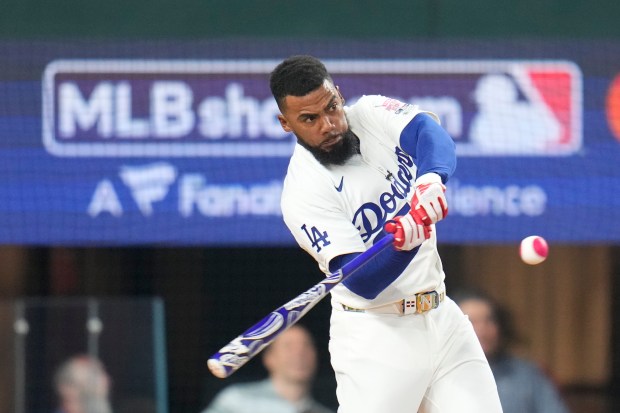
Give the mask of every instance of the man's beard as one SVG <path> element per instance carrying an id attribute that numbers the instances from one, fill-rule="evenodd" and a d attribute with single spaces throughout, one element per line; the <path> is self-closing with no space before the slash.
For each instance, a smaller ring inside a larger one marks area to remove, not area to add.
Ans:
<path id="1" fill-rule="evenodd" d="M 329 152 L 317 147 L 312 147 L 305 142 L 298 138 L 298 143 L 312 153 L 312 154 L 323 166 L 338 165 L 342 165 L 354 155 L 360 153 L 360 144 L 359 139 L 349 128 L 342 136 L 342 140 L 333 146 Z"/>

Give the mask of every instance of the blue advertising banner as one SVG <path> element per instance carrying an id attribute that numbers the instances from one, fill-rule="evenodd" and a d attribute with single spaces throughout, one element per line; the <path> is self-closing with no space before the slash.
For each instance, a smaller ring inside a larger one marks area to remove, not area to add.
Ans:
<path id="1" fill-rule="evenodd" d="M 283 131 L 276 117 L 279 111 L 268 89 L 268 74 L 281 59 L 247 58 L 192 59 L 188 58 L 117 58 L 108 49 L 103 57 L 41 58 L 37 80 L 3 69 L 0 76 L 0 244 L 123 245 L 148 244 L 177 245 L 291 245 L 295 242 L 283 223 L 279 204 L 283 178 L 296 139 Z M 531 234 L 543 235 L 552 242 L 593 243 L 620 241 L 620 177 L 620 82 L 613 79 L 616 68 L 610 60 L 607 74 L 589 73 L 576 57 L 548 59 L 533 58 L 493 59 L 356 58 L 327 58 L 323 59 L 349 104 L 364 94 L 381 94 L 421 106 L 437 114 L 457 145 L 459 160 L 456 174 L 448 184 L 449 217 L 438 226 L 441 243 L 511 243 Z"/>

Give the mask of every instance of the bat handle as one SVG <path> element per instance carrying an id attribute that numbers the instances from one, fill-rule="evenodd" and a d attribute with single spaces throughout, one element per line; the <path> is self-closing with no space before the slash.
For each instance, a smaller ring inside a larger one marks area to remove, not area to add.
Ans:
<path id="1" fill-rule="evenodd" d="M 389 233 L 380 239 L 366 251 L 364 253 L 360 254 L 352 260 L 344 265 L 340 270 L 344 279 L 351 273 L 355 271 L 372 259 L 380 252 L 388 247 L 392 245 L 394 238 L 393 234 Z"/>
<path id="2" fill-rule="evenodd" d="M 394 235 L 388 234 L 378 241 L 365 252 L 357 256 L 338 271 L 316 285 L 309 290 L 269 314 L 211 357 L 207 362 L 209 370 L 218 378 L 224 378 L 228 377 L 258 353 L 281 333 L 296 322 L 325 296 L 333 287 L 360 268 L 383 250 L 392 245 Z"/>

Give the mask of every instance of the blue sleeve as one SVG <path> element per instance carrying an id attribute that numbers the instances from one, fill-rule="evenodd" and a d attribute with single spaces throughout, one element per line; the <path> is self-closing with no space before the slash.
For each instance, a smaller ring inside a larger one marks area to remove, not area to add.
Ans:
<path id="1" fill-rule="evenodd" d="M 376 255 L 363 266 L 349 277 L 343 283 L 349 290 L 366 299 L 373 299 L 396 279 L 401 274 L 417 253 L 419 246 L 410 251 L 399 251 L 392 248 L 387 248 Z M 352 253 L 333 258 L 329 264 L 330 273 L 338 270 L 347 263 L 354 259 L 359 253 Z"/>
<path id="2" fill-rule="evenodd" d="M 446 183 L 456 168 L 456 161 L 455 144 L 453 140 L 443 128 L 428 114 L 420 113 L 413 118 L 400 134 L 400 144 L 401 148 L 414 158 L 417 168 L 417 177 L 432 172 L 438 174 L 441 178 L 443 183 Z"/>

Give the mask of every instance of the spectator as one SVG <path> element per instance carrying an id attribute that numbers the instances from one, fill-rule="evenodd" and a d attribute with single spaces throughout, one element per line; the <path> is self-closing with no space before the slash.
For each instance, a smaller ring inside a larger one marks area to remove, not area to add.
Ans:
<path id="1" fill-rule="evenodd" d="M 452 296 L 454 300 L 469 318 L 479 339 L 484 352 L 489 362 L 496 381 L 501 402 L 504 413 L 569 413 L 554 383 L 532 362 L 518 357 L 510 353 L 509 347 L 514 337 L 508 313 L 488 295 L 478 291 L 463 291 Z"/>
<path id="2" fill-rule="evenodd" d="M 66 360 L 57 370 L 54 376 L 54 385 L 58 399 L 58 407 L 55 413 L 112 413 L 111 404 L 109 400 L 110 384 L 110 379 L 102 363 L 96 358 L 86 355 L 77 355 Z"/>
<path id="3" fill-rule="evenodd" d="M 269 377 L 261 381 L 231 385 L 219 393 L 203 413 L 332 413 L 331 411 L 314 400 L 311 395 L 311 388 L 317 365 L 317 357 L 315 345 L 309 332 L 303 327 L 299 325 L 294 325 L 284 332 L 269 346 L 263 351 L 263 364 L 268 372 Z"/>

